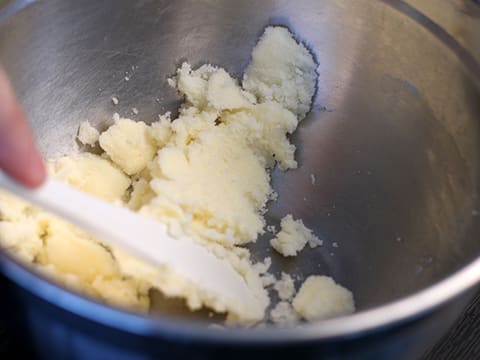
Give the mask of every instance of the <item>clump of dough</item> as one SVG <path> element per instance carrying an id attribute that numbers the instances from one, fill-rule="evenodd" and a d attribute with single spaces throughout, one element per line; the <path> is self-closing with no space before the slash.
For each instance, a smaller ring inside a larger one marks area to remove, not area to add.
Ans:
<path id="1" fill-rule="evenodd" d="M 264 163 L 246 144 L 243 138 L 231 130 L 228 125 L 209 123 L 197 134 L 190 134 L 189 143 L 182 146 L 168 144 L 159 151 L 155 163 L 158 175 L 149 183 L 156 195 L 155 203 L 151 203 L 149 212 L 159 214 L 166 207 L 179 207 L 178 221 L 188 225 L 189 229 L 200 237 L 229 246 L 251 242 L 263 231 L 264 220 L 259 210 L 265 206 L 270 190 L 270 176 L 265 170 Z M 175 133 L 170 141 L 175 142 Z M 247 175 L 248 181 L 243 180 Z"/>
<path id="2" fill-rule="evenodd" d="M 352 293 L 345 288 L 335 283 L 332 278 L 325 276 L 309 276 L 302 285 L 292 303 L 295 310 L 304 319 L 311 321 L 319 320 L 352 313 L 355 309 L 353 297 Z"/>
<path id="3" fill-rule="evenodd" d="M 273 167 L 277 161 L 280 170 L 285 170 L 297 168 L 297 163 L 294 157 L 296 148 L 290 141 L 287 136 L 296 130 L 298 123 L 297 117 L 290 111 L 284 108 L 278 102 L 268 102 L 260 104 L 254 105 L 250 108 L 243 111 L 239 111 L 232 113 L 228 112 L 222 116 L 221 120 L 228 125 L 235 131 L 245 138 L 249 146 L 257 152 L 265 162 L 266 167 Z"/>
<path id="4" fill-rule="evenodd" d="M 156 149 L 148 127 L 144 122 L 136 122 L 129 119 L 121 118 L 100 135 L 99 142 L 101 147 L 114 163 L 118 165 L 126 174 L 131 175 L 138 173 L 145 168 L 155 155 Z"/>
<path id="5" fill-rule="evenodd" d="M 252 104 L 233 78 L 223 69 L 218 69 L 209 77 L 207 87 L 207 93 L 206 97 L 209 104 L 217 110 L 232 110 L 249 108 Z"/>
<path id="6" fill-rule="evenodd" d="M 275 281 L 274 288 L 277 292 L 280 299 L 283 300 L 288 301 L 286 300 L 291 300 L 295 294 L 295 289 L 294 282 L 292 278 L 288 273 L 282 272 L 281 277 L 281 279 L 276 282 Z"/>
<path id="7" fill-rule="evenodd" d="M 80 124 L 77 137 L 82 144 L 87 145 L 93 146 L 98 141 L 100 134 L 98 130 L 92 126 L 91 125 L 88 121 L 85 121 Z"/>
<path id="8" fill-rule="evenodd" d="M 0 221 L 0 235 L 3 247 L 21 255 L 20 256 L 25 260 L 30 262 L 33 261 L 39 252 L 43 247 L 43 243 L 40 234 L 39 228 L 35 222 L 28 219 L 21 219 L 23 220 L 13 222 L 5 221 Z M 5 197 L 0 195 L 0 201 L 4 201 Z"/>
<path id="9" fill-rule="evenodd" d="M 184 95 L 186 100 L 193 106 L 202 111 L 207 104 L 207 91 L 208 79 L 212 73 L 216 71 L 217 68 L 211 65 L 206 64 L 195 70 L 192 70 L 191 65 L 185 62 L 177 70 L 175 78 L 169 79 L 169 84 L 176 88 L 180 93 Z"/>
<path id="10" fill-rule="evenodd" d="M 107 201 L 113 202 L 115 200 L 122 199 L 131 183 L 131 179 L 109 161 L 96 155 L 88 153 L 82 153 L 73 155 L 62 157 L 49 164 L 49 170 L 52 175 L 58 179 L 81 190 Z"/>
<path id="11" fill-rule="evenodd" d="M 245 72 L 243 79 L 243 88 L 256 96 L 259 102 L 275 101 L 294 113 L 302 120 L 310 109 L 316 86 L 317 75 L 316 71 L 317 65 L 312 55 L 306 47 L 294 39 L 288 29 L 279 27 L 268 27 L 252 52 L 252 59 Z"/>
<path id="12" fill-rule="evenodd" d="M 294 325 L 298 322 L 299 318 L 298 314 L 295 311 L 290 303 L 286 301 L 279 301 L 275 306 L 270 312 L 270 320 L 275 324 L 279 326 L 290 326 Z"/>
<path id="13" fill-rule="evenodd" d="M 322 241 L 312 233 L 313 232 L 304 225 L 302 220 L 294 220 L 290 214 L 281 219 L 281 230 L 270 242 L 273 248 L 285 257 L 292 256 L 296 256 L 304 247 L 308 242 L 312 248 L 323 244 Z"/>

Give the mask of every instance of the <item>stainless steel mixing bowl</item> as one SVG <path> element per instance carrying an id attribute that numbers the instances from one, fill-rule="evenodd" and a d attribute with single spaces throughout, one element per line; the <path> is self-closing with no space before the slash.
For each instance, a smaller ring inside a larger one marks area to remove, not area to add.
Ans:
<path id="1" fill-rule="evenodd" d="M 251 246 L 256 257 L 272 256 L 276 273 L 282 269 L 301 276 L 320 273 L 330 275 L 354 292 L 358 314 L 290 329 L 220 329 L 206 327 L 206 321 L 167 311 L 144 316 L 109 307 L 62 289 L 38 276 L 7 255 L 0 255 L 0 270 L 10 279 L 8 295 L 1 297 L 10 314 L 24 314 L 16 323 L 35 345 L 37 353 L 46 357 L 140 359 L 163 355 L 205 358 L 230 352 L 228 356 L 287 355 L 334 359 L 345 357 L 411 359 L 423 351 L 450 325 L 469 298 L 468 292 L 480 279 L 478 198 L 479 174 L 480 64 L 442 29 L 402 1 L 230 0 L 130 1 L 126 0 L 41 0 L 17 13 L 28 1 L 14 2 L 0 13 L 0 61 L 5 65 L 31 121 L 42 151 L 47 158 L 70 152 L 77 146 L 74 139 L 79 122 L 87 119 L 101 128 L 109 124 L 113 112 L 153 122 L 159 113 L 175 109 L 180 100 L 165 82 L 183 59 L 196 65 L 208 62 L 226 67 L 232 74 L 240 76 L 258 36 L 267 24 L 286 25 L 308 44 L 318 59 L 320 77 L 313 109 L 295 134 L 300 169 L 274 175 L 273 183 L 280 196 L 269 212 L 270 221 L 276 222 L 289 212 L 302 219 L 326 242 L 323 247 L 302 252 L 297 259 L 285 261 L 270 250 L 266 237 Z M 121 103 L 114 107 L 110 97 L 116 96 Z M 312 186 L 309 174 L 316 174 L 316 184 Z"/>

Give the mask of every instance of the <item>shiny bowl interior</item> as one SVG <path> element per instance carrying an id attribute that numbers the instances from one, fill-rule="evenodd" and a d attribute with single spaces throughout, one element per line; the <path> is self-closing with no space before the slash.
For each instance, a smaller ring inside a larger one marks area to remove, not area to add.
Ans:
<path id="1" fill-rule="evenodd" d="M 165 81 L 184 59 L 195 65 L 210 63 L 222 66 L 239 77 L 248 62 L 251 50 L 265 26 L 271 24 L 287 25 L 313 51 L 319 63 L 318 89 L 312 109 L 293 137 L 298 149 L 299 169 L 285 173 L 274 171 L 273 182 L 280 199 L 269 207 L 268 219 L 275 224 L 289 212 L 300 218 L 324 240 L 324 247 L 304 250 L 295 260 L 285 260 L 269 249 L 268 234 L 251 246 L 255 259 L 272 256 L 274 272 L 285 270 L 303 278 L 311 274 L 330 275 L 353 292 L 359 312 L 380 307 L 423 290 L 446 279 L 456 286 L 448 293 L 429 293 L 433 302 L 419 302 L 413 313 L 453 295 L 476 282 L 480 276 L 466 279 L 463 269 L 480 255 L 478 199 L 480 148 L 478 122 L 480 115 L 479 66 L 442 30 L 399 1 L 367 1 L 267 0 L 263 1 L 195 0 L 160 1 L 96 0 L 75 1 L 51 0 L 37 2 L 13 16 L 3 18 L 0 24 L 0 60 L 6 68 L 30 119 L 42 151 L 47 158 L 71 152 L 78 147 L 75 137 L 79 122 L 86 120 L 101 128 L 111 123 L 112 112 L 148 122 L 156 120 L 159 113 L 176 109 L 180 99 Z M 194 321 L 178 309 L 178 303 L 166 307 L 158 306 L 155 312 Z M 110 101 L 113 95 L 121 101 L 116 106 Z M 385 310 L 384 322 L 394 314 Z M 315 174 L 316 184 L 312 186 L 310 174 Z M 139 110 L 138 116 L 132 113 L 133 106 Z"/>

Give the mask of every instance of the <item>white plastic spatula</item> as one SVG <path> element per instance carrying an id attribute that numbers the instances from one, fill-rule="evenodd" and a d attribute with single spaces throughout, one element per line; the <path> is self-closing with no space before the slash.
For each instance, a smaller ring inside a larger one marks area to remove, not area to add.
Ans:
<path id="1" fill-rule="evenodd" d="M 166 265 L 176 273 L 183 276 L 194 283 L 200 289 L 206 291 L 222 301 L 228 310 L 238 313 L 254 309 L 259 306 L 258 302 L 247 286 L 244 280 L 226 261 L 219 259 L 188 237 L 172 238 L 168 233 L 165 225 L 153 219 L 138 215 L 125 208 L 115 206 L 88 195 L 54 179 L 49 179 L 39 188 L 34 190 L 28 189 L 16 183 L 0 171 L 0 186 L 33 204 L 58 215 L 85 230 L 97 238 L 108 244 L 122 248 L 155 265 Z"/>

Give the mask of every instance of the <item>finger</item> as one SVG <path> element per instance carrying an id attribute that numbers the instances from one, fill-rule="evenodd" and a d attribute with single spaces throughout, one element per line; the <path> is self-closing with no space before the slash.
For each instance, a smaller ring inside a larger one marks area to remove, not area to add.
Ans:
<path id="1" fill-rule="evenodd" d="M 35 145 L 31 131 L 26 121 L 26 118 L 15 97 L 9 82 L 3 70 L 0 67 L 0 168 L 15 179 L 26 186 L 33 187 L 39 186 L 45 180 L 45 168 L 42 158 Z"/>

